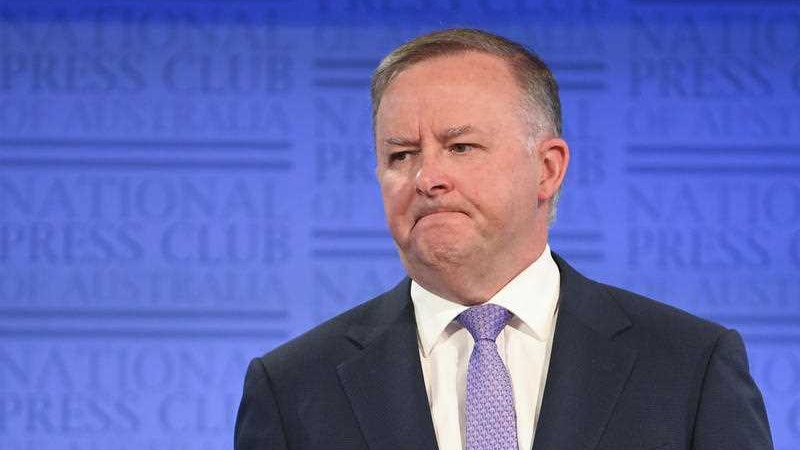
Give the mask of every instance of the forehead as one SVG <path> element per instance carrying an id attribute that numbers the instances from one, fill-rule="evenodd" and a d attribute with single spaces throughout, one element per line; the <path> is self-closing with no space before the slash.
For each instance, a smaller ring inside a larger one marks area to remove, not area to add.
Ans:
<path id="1" fill-rule="evenodd" d="M 519 120 L 523 93 L 512 73 L 509 63 L 498 56 L 476 52 L 464 52 L 458 54 L 435 57 L 415 64 L 401 72 L 395 77 L 384 92 L 376 117 L 376 131 L 379 135 L 388 129 L 434 126 L 445 128 L 478 122 L 488 126 L 495 122 L 506 122 L 514 116 Z"/>

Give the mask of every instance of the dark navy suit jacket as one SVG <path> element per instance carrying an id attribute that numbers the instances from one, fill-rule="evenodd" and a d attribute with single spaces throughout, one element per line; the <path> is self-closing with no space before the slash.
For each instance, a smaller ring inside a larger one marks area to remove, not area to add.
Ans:
<path id="1" fill-rule="evenodd" d="M 750 376 L 743 342 L 737 333 L 649 299 L 586 279 L 554 254 L 561 273 L 559 312 L 542 407 L 533 445 L 533 450 L 626 450 L 631 449 L 760 450 L 773 448 L 762 397 Z M 254 359 L 248 369 L 234 437 L 236 450 L 356 450 L 424 450 L 437 448 L 420 362 L 414 313 L 409 292 L 410 282 L 407 278 L 392 290 L 329 321 L 260 358 Z"/>

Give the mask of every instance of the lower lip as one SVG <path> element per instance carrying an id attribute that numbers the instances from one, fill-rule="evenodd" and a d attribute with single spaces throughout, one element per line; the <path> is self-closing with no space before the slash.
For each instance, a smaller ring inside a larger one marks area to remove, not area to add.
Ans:
<path id="1" fill-rule="evenodd" d="M 426 219 L 434 217 L 440 217 L 444 215 L 448 216 L 457 214 L 461 214 L 463 213 L 452 211 L 445 211 L 441 212 L 437 212 L 425 215 L 418 219 L 418 222 L 424 220 L 422 219 Z"/>

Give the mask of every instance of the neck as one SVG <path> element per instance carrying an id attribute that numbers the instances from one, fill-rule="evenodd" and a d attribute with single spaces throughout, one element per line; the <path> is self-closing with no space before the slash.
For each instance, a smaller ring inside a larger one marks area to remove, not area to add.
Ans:
<path id="1" fill-rule="evenodd" d="M 542 242 L 535 250 L 519 256 L 513 260 L 506 260 L 501 263 L 489 263 L 485 260 L 478 264 L 460 264 L 452 262 L 445 262 L 433 265 L 429 264 L 421 265 L 410 263 L 404 259 L 404 264 L 411 278 L 427 290 L 449 300 L 468 306 L 482 304 L 489 300 L 507 284 L 540 257 L 546 246 L 546 242 Z"/>

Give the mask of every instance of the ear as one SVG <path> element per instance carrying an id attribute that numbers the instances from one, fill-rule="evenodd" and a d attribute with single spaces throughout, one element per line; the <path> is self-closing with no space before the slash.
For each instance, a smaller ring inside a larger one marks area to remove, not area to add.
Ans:
<path id="1" fill-rule="evenodd" d="M 551 138 L 542 141 L 537 146 L 536 151 L 540 168 L 537 193 L 540 202 L 546 202 L 557 193 L 563 181 L 569 162 L 569 149 L 566 141 L 560 138 Z"/>

